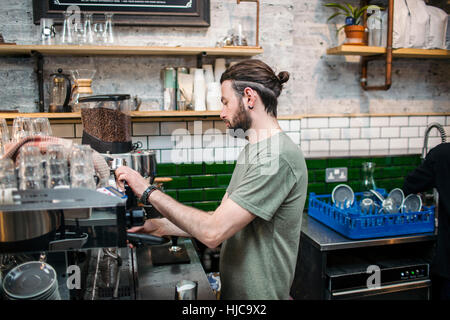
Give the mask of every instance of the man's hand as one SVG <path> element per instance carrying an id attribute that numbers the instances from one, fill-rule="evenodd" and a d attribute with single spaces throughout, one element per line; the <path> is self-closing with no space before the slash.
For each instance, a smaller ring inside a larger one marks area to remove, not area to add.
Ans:
<path id="1" fill-rule="evenodd" d="M 120 166 L 115 172 L 116 179 L 117 185 L 121 190 L 125 190 L 124 182 L 127 182 L 130 187 L 138 198 L 140 198 L 149 185 L 149 182 L 144 178 L 136 171 L 126 166 Z"/>
<path id="2" fill-rule="evenodd" d="M 126 232 L 135 233 L 146 233 L 151 234 L 155 236 L 161 237 L 167 235 L 171 232 L 167 229 L 167 219 L 163 218 L 160 219 L 149 219 L 145 221 L 144 225 L 131 228 Z"/>

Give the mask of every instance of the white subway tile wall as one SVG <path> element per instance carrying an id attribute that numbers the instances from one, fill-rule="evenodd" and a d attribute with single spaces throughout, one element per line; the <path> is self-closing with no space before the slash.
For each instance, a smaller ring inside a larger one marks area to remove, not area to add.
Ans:
<path id="1" fill-rule="evenodd" d="M 183 121 L 179 121 L 181 122 L 161 122 L 160 125 L 161 131 L 161 135 L 184 135 L 188 133 L 187 128 L 187 123 Z"/>
<path id="2" fill-rule="evenodd" d="M 332 128 L 343 128 L 348 127 L 350 123 L 350 119 L 345 117 L 341 117 L 343 118 L 330 118 L 329 121 L 329 127 Z"/>
<path id="3" fill-rule="evenodd" d="M 350 150 L 356 151 L 361 150 L 370 150 L 370 140 L 368 139 L 354 139 L 350 140 Z"/>
<path id="4" fill-rule="evenodd" d="M 350 127 L 354 128 L 359 127 L 369 127 L 370 122 L 370 118 L 368 117 L 352 117 L 354 118 L 350 118 Z"/>
<path id="5" fill-rule="evenodd" d="M 334 140 L 330 141 L 330 151 L 348 151 L 350 146 L 350 140 Z"/>
<path id="6" fill-rule="evenodd" d="M 450 135 L 450 116 L 422 116 L 325 117 L 321 117 L 287 120 L 279 120 L 280 126 L 294 142 L 299 145 L 304 153 L 317 152 L 330 152 L 337 151 L 341 153 L 355 154 L 355 151 L 379 151 L 402 150 L 406 153 L 420 153 L 423 146 L 424 134 L 428 124 L 436 122 L 444 126 L 446 133 Z M 203 162 L 230 162 L 235 161 L 243 147 L 247 144 L 246 140 L 233 137 L 226 132 L 226 127 L 222 121 L 208 121 L 184 121 L 133 123 L 133 133 L 132 142 L 141 141 L 143 148 L 156 149 L 158 163 L 183 162 L 194 163 Z M 70 139 L 77 143 L 81 143 L 82 129 L 82 124 L 53 124 L 52 128 L 55 136 Z M 430 133 L 430 138 L 428 142 L 428 150 L 442 142 L 438 130 L 434 129 Z"/>
<path id="7" fill-rule="evenodd" d="M 361 138 L 380 138 L 380 128 L 374 127 L 376 128 L 364 127 L 366 128 L 361 128 Z"/>
<path id="8" fill-rule="evenodd" d="M 290 131 L 293 132 L 300 132 L 301 126 L 301 120 L 290 120 Z"/>
<path id="9" fill-rule="evenodd" d="M 158 122 L 149 122 L 147 123 L 134 123 L 132 126 L 132 134 L 135 136 L 155 136 L 160 135 L 160 123 Z"/>
<path id="10" fill-rule="evenodd" d="M 388 127 L 389 125 L 389 117 L 371 117 L 370 120 L 370 127 Z"/>
<path id="11" fill-rule="evenodd" d="M 309 151 L 329 151 L 330 141 L 331 140 L 311 140 L 310 143 Z"/>
<path id="12" fill-rule="evenodd" d="M 307 119 L 302 119 L 302 123 L 304 121 L 306 125 L 305 129 L 306 128 L 328 128 L 329 126 L 329 118 L 305 118 Z"/>
<path id="13" fill-rule="evenodd" d="M 399 137 L 400 132 L 400 128 L 398 127 L 384 127 L 382 128 L 381 129 L 381 137 L 384 138 L 395 138 Z"/>
<path id="14" fill-rule="evenodd" d="M 74 138 L 75 136 L 75 128 L 74 124 L 56 124 L 51 126 L 53 135 L 56 136 L 63 138 Z"/>
<path id="15" fill-rule="evenodd" d="M 404 116 L 399 116 L 397 117 L 390 117 L 390 126 L 407 126 L 408 124 L 408 117 Z"/>

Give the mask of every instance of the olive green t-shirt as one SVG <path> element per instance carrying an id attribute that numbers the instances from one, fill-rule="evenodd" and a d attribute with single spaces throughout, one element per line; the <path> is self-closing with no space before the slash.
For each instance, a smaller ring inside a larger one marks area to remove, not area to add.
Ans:
<path id="1" fill-rule="evenodd" d="M 247 144 L 239 155 L 230 183 L 227 190 L 230 199 L 256 216 L 253 221 L 222 244 L 220 260 L 221 299 L 288 299 L 290 289 L 294 276 L 300 237 L 301 221 L 307 190 L 308 177 L 306 165 L 302 151 L 283 131 L 255 144 Z"/>

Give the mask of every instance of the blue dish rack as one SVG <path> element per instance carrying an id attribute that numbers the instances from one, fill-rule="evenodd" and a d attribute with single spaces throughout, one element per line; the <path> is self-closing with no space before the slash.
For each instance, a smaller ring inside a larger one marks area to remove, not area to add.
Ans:
<path id="1" fill-rule="evenodd" d="M 351 239 L 364 239 L 413 234 L 434 232 L 435 225 L 434 212 L 434 206 L 428 207 L 423 206 L 421 212 L 397 213 L 392 214 L 378 213 L 369 213 L 361 212 L 359 206 L 363 193 L 355 193 L 355 200 L 352 206 L 348 208 L 339 208 L 333 204 L 331 195 L 317 195 L 312 192 L 309 196 L 309 202 L 308 215 L 323 223 L 342 235 Z M 376 189 L 385 197 L 387 196 L 385 189 Z"/>

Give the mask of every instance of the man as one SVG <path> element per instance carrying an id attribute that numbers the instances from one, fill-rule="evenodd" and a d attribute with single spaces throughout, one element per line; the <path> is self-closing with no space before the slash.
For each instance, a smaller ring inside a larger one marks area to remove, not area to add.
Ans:
<path id="1" fill-rule="evenodd" d="M 182 204 L 160 191 L 148 186 L 146 181 L 136 172 L 127 167 L 117 168 L 116 175 L 118 181 L 127 181 L 139 198 L 148 189 L 150 194 L 144 196 L 165 218 L 161 219 L 147 220 L 143 227 L 133 228 L 132 232 L 149 232 L 157 236 L 168 235 L 175 235 L 195 238 L 210 248 L 214 248 L 222 244 L 220 260 L 221 299 L 288 299 L 294 275 L 300 236 L 301 219 L 307 191 L 307 170 L 303 155 L 300 149 L 281 129 L 277 121 L 277 99 L 282 90 L 282 84 L 290 78 L 288 72 L 282 72 L 277 76 L 269 66 L 258 60 L 247 60 L 230 67 L 221 77 L 223 109 L 220 116 L 228 128 L 237 136 L 244 136 L 249 142 L 240 153 L 229 185 L 220 205 L 214 212 L 208 213 Z"/>
<path id="2" fill-rule="evenodd" d="M 433 299 L 442 300 L 450 300 L 450 203 L 450 143 L 442 143 L 432 149 L 426 157 L 423 163 L 406 177 L 403 188 L 405 196 L 411 193 L 417 193 L 436 188 L 439 194 L 438 217 L 438 232 L 437 236 L 436 251 L 432 263 L 431 270 L 433 274 Z"/>

